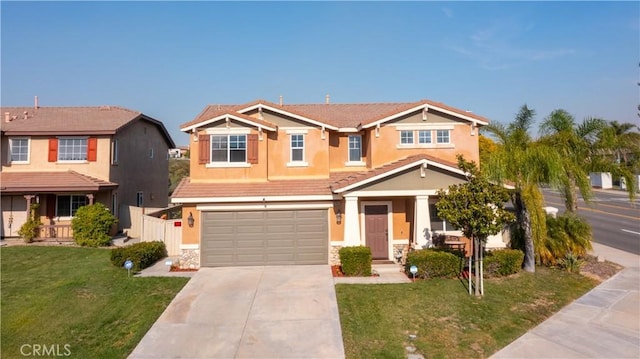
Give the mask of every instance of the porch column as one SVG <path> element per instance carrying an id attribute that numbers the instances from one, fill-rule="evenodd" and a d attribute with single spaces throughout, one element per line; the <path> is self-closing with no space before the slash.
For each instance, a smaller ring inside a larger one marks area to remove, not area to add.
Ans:
<path id="1" fill-rule="evenodd" d="M 26 198 L 27 208 L 26 210 L 27 218 L 30 218 L 30 208 L 32 201 L 33 198 L 37 196 L 34 195 L 24 195 L 25 200 Z"/>
<path id="2" fill-rule="evenodd" d="M 423 249 L 431 246 L 430 218 L 429 207 L 429 196 L 420 195 L 415 198 L 414 227 L 415 249 Z"/>
<path id="3" fill-rule="evenodd" d="M 86 196 L 88 199 L 88 203 L 89 205 L 93 205 L 94 203 L 94 195 L 92 194 L 87 194 Z"/>
<path id="4" fill-rule="evenodd" d="M 345 197 L 344 232 L 344 246 L 357 246 L 361 244 L 360 228 L 358 208 L 358 197 Z"/>

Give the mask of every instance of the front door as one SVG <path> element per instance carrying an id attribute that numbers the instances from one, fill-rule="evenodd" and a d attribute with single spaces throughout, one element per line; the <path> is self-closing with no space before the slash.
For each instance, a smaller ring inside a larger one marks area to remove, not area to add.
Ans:
<path id="1" fill-rule="evenodd" d="M 386 205 L 365 205 L 364 211 L 365 213 L 365 231 L 366 245 L 371 248 L 373 259 L 389 259 L 388 248 L 388 210 Z"/>

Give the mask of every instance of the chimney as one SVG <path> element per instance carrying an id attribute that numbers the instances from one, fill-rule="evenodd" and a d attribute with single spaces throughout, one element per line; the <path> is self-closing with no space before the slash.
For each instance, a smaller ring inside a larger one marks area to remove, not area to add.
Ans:
<path id="1" fill-rule="evenodd" d="M 38 109 L 39 107 L 38 100 L 38 96 L 35 96 L 34 99 L 34 109 Z"/>
<path id="2" fill-rule="evenodd" d="M 12 120 L 11 119 L 10 112 L 5 112 L 5 122 L 8 123 Z"/>
<path id="3" fill-rule="evenodd" d="M 325 99 L 325 104 L 329 104 L 330 102 L 330 95 L 328 94 L 326 94 Z"/>
<path id="4" fill-rule="evenodd" d="M 283 104 L 283 97 L 281 94 L 279 97 L 279 103 L 281 107 Z"/>

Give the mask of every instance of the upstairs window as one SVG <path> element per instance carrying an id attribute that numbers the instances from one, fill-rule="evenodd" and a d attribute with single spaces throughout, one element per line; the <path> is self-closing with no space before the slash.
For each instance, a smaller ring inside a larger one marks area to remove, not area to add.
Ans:
<path id="1" fill-rule="evenodd" d="M 348 158 L 349 162 L 362 162 L 362 145 L 361 147 L 362 137 L 359 135 L 348 135 L 349 149 L 349 156 Z"/>
<path id="2" fill-rule="evenodd" d="M 291 134 L 291 162 L 300 162 L 304 161 L 304 134 Z"/>
<path id="3" fill-rule="evenodd" d="M 246 135 L 211 135 L 211 162 L 235 163 L 242 162 L 246 162 L 247 144 Z"/>
<path id="4" fill-rule="evenodd" d="M 409 145 L 414 143 L 414 132 L 412 131 L 407 130 L 403 130 L 401 131 L 400 132 L 400 143 L 403 145 Z"/>
<path id="5" fill-rule="evenodd" d="M 429 130 L 422 130 L 418 131 L 419 144 L 428 144 L 432 143 L 431 136 L 431 131 Z"/>
<path id="6" fill-rule="evenodd" d="M 450 130 L 437 130 L 437 143 L 441 144 L 445 144 L 450 143 Z"/>
<path id="7" fill-rule="evenodd" d="M 56 217 L 73 217 L 76 213 L 79 208 L 83 206 L 87 205 L 87 197 L 83 195 L 68 195 L 64 196 L 57 196 L 56 209 Z"/>
<path id="8" fill-rule="evenodd" d="M 10 157 L 9 159 L 11 163 L 29 163 L 29 138 L 12 138 L 9 140 L 10 152 Z"/>
<path id="9" fill-rule="evenodd" d="M 58 138 L 58 161 L 87 161 L 87 138 L 79 138 Z"/>

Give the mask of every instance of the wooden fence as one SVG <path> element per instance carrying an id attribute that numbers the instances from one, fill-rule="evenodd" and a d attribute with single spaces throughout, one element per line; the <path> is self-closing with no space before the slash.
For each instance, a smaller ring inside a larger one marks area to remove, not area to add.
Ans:
<path id="1" fill-rule="evenodd" d="M 130 206 L 128 211 L 131 215 L 131 227 L 128 231 L 128 236 L 134 238 L 139 238 L 141 242 L 160 241 L 164 242 L 169 256 L 173 256 L 180 255 L 180 247 L 182 231 L 182 219 L 161 219 L 162 215 L 170 209 L 159 209 L 142 208 Z M 176 211 L 175 207 L 170 210 Z"/>

